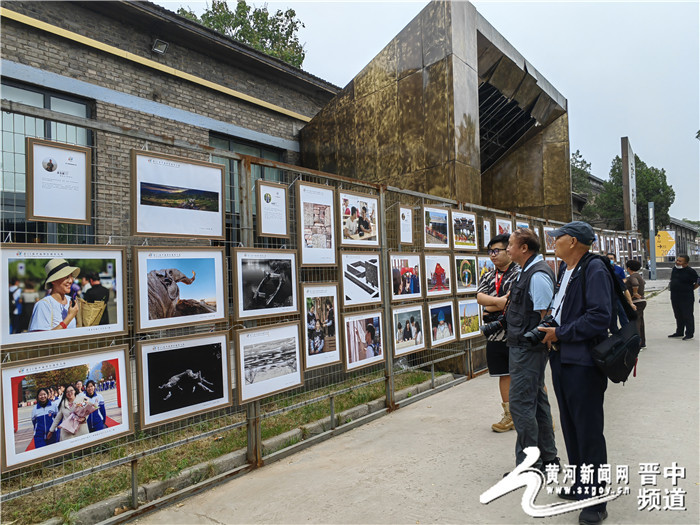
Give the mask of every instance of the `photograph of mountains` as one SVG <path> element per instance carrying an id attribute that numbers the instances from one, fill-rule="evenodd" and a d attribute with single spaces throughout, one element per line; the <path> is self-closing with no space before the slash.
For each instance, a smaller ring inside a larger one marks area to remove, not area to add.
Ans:
<path id="1" fill-rule="evenodd" d="M 219 193 L 215 192 L 185 188 L 142 182 L 141 185 L 141 193 L 140 204 L 144 205 L 214 212 L 219 212 Z"/>

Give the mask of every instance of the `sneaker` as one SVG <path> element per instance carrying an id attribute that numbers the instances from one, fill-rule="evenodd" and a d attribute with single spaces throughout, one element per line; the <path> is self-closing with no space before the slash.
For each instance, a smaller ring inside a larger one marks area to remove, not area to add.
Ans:
<path id="1" fill-rule="evenodd" d="M 512 418 L 510 412 L 505 412 L 503 418 L 498 422 L 493 424 L 491 428 L 495 432 L 501 433 L 509 431 L 514 430 L 514 426 Z"/>
<path id="2" fill-rule="evenodd" d="M 579 525 L 598 525 L 602 523 L 608 516 L 607 510 L 600 511 L 596 511 L 589 509 L 583 509 L 579 516 Z"/>
<path id="3" fill-rule="evenodd" d="M 669 334 L 668 338 L 674 338 L 681 337 L 684 335 L 682 334 L 675 333 L 670 335 Z"/>
<path id="4" fill-rule="evenodd" d="M 681 339 L 683 340 L 689 340 L 693 339 L 693 335 L 686 335 L 686 336 Z"/>

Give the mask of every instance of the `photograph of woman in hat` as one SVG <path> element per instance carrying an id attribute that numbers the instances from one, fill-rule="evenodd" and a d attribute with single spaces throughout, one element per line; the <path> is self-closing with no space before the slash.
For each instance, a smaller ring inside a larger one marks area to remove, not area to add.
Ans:
<path id="1" fill-rule="evenodd" d="M 29 331 L 41 331 L 74 328 L 78 325 L 75 319 L 79 309 L 78 303 L 70 297 L 71 287 L 75 278 L 80 274 L 80 268 L 70 266 L 65 259 L 52 259 L 45 266 L 46 276 L 44 287 L 49 290 L 48 294 L 35 305 L 30 322 Z"/>

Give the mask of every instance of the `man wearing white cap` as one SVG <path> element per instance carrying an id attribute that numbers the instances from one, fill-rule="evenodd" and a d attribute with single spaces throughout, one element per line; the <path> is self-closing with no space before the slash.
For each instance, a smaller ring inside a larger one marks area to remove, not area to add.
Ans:
<path id="1" fill-rule="evenodd" d="M 65 259 L 52 259 L 46 264 L 45 269 L 47 275 L 44 287 L 50 291 L 48 295 L 36 303 L 32 315 L 29 326 L 29 332 L 73 328 L 77 327 L 76 318 L 79 307 L 77 303 L 72 301 L 69 295 L 73 281 L 80 273 L 80 268 L 70 266 Z"/>

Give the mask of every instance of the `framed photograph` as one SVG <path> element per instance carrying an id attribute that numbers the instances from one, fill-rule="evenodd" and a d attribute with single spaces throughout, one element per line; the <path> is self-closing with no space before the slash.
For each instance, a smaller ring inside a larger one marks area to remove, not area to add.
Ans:
<path id="1" fill-rule="evenodd" d="M 607 242 L 607 246 L 606 253 L 611 253 L 616 254 L 616 250 L 615 239 L 613 236 L 609 235 L 606 238 Z"/>
<path id="2" fill-rule="evenodd" d="M 288 211 L 289 207 L 287 199 L 287 186 L 285 185 L 258 179 L 256 182 L 257 212 L 256 231 L 258 236 L 272 237 L 277 238 L 289 238 L 288 221 Z"/>
<path id="3" fill-rule="evenodd" d="M 427 249 L 450 249 L 450 243 L 448 230 L 449 212 L 448 208 L 431 207 L 425 206 L 423 209 L 423 221 L 424 247 Z"/>
<path id="4" fill-rule="evenodd" d="M 408 253 L 394 253 L 390 254 L 390 260 L 392 279 L 392 301 L 422 298 L 421 281 L 421 258 L 419 254 L 407 252 Z"/>
<path id="5" fill-rule="evenodd" d="M 456 292 L 461 293 L 476 292 L 478 285 L 478 277 L 477 260 L 476 256 L 455 254 L 454 258 L 455 264 L 455 272 Z"/>
<path id="6" fill-rule="evenodd" d="M 134 427 L 130 394 L 132 390 L 127 345 L 120 345 L 3 364 L 2 375 L 3 444 L 2 465 L 3 472 L 41 461 L 133 433 Z M 78 381 L 83 381 L 85 391 L 76 393 L 74 384 Z"/>
<path id="7" fill-rule="evenodd" d="M 227 331 L 209 334 L 156 340 L 155 342 L 141 341 L 137 343 L 140 420 L 142 429 L 185 418 L 192 415 L 232 405 L 232 384 L 230 375 L 231 365 L 229 358 L 229 343 Z"/>
<path id="8" fill-rule="evenodd" d="M 398 357 L 412 353 L 421 350 L 425 348 L 424 331 L 423 333 L 424 325 L 423 304 L 414 304 L 414 305 L 397 308 L 392 309 L 392 313 L 393 323 L 392 327 L 394 356 Z"/>
<path id="9" fill-rule="evenodd" d="M 557 274 L 558 264 L 556 257 L 552 256 L 546 256 L 544 259 L 547 265 L 551 268 L 554 273 L 556 279 Z"/>
<path id="10" fill-rule="evenodd" d="M 378 198 L 371 195 L 344 191 L 339 191 L 340 216 L 341 246 L 379 246 L 379 217 Z"/>
<path id="11" fill-rule="evenodd" d="M 127 333 L 125 281 L 126 277 L 126 263 L 125 248 L 112 246 L 32 244 L 8 244 L 0 245 L 0 291 L 5 299 L 0 302 L 0 345 L 4 348 L 13 346 L 52 343 L 57 340 L 82 340 L 93 337 L 122 335 Z"/>
<path id="12" fill-rule="evenodd" d="M 634 238 L 631 238 L 632 251 L 635 252 L 639 251 L 638 250 L 638 241 L 637 237 L 632 237 Z"/>
<path id="13" fill-rule="evenodd" d="M 477 258 L 478 270 L 478 282 L 489 272 L 494 270 L 495 266 L 492 260 L 487 256 L 480 256 Z"/>
<path id="14" fill-rule="evenodd" d="M 534 232 L 538 239 L 540 239 L 540 225 L 538 224 L 533 224 L 531 228 L 533 232 Z"/>
<path id="15" fill-rule="evenodd" d="M 516 225 L 516 229 L 520 228 L 529 229 L 530 227 L 529 223 L 527 221 L 516 219 L 515 223 Z"/>
<path id="16" fill-rule="evenodd" d="M 336 333 L 338 325 L 338 285 L 334 283 L 326 284 L 311 284 L 303 285 L 303 293 L 306 329 L 304 331 L 304 366 L 305 370 L 313 369 L 338 363 L 342 361 L 340 347 Z"/>
<path id="17" fill-rule="evenodd" d="M 425 254 L 425 288 L 427 297 L 431 297 L 444 295 L 448 295 L 452 293 L 451 258 L 449 254 Z"/>
<path id="18" fill-rule="evenodd" d="M 492 224 L 490 219 L 483 219 L 482 227 L 483 235 L 483 248 L 487 248 L 492 236 L 491 233 L 491 228 Z"/>
<path id="19" fill-rule="evenodd" d="M 240 320 L 244 319 L 267 318 L 271 316 L 290 314 L 295 314 L 299 312 L 296 256 L 296 251 L 292 250 L 270 249 L 253 249 L 233 248 L 234 270 L 234 280 L 238 291 L 235 302 L 235 317 Z"/>
<path id="20" fill-rule="evenodd" d="M 506 219 L 496 218 L 496 229 L 497 235 L 506 234 L 511 234 L 513 230 L 512 225 L 512 220 Z"/>
<path id="21" fill-rule="evenodd" d="M 555 237 L 551 233 L 557 228 L 546 226 L 543 227 L 545 246 L 545 253 L 554 253 L 555 249 L 555 241 L 556 241 Z"/>
<path id="22" fill-rule="evenodd" d="M 261 328 L 244 329 L 237 332 L 236 359 L 237 380 L 239 403 L 242 404 L 301 386 L 303 382 L 303 376 L 300 349 L 299 322 L 293 322 L 273 325 Z"/>
<path id="23" fill-rule="evenodd" d="M 382 323 L 382 312 L 378 310 L 354 315 L 344 315 L 345 361 L 345 368 L 347 372 L 382 362 L 385 358 L 383 342 Z"/>
<path id="24" fill-rule="evenodd" d="M 91 201 L 92 197 L 91 174 L 91 148 L 55 142 L 31 137 L 26 137 L 26 220 L 91 225 Z"/>
<path id="25" fill-rule="evenodd" d="M 344 307 L 368 304 L 381 303 L 381 285 L 380 254 L 376 252 L 342 252 L 341 257 L 341 277 Z"/>
<path id="26" fill-rule="evenodd" d="M 413 245 L 413 209 L 408 207 L 399 207 L 399 222 L 400 244 Z"/>
<path id="27" fill-rule="evenodd" d="M 227 286 L 224 247 L 183 248 L 179 247 L 168 248 L 138 247 L 135 251 L 135 303 L 134 318 L 137 331 L 144 331 L 196 324 L 220 322 L 227 319 Z"/>
<path id="28" fill-rule="evenodd" d="M 453 301 L 445 301 L 447 302 L 429 303 L 428 305 L 430 320 L 430 335 L 431 347 L 435 347 L 447 344 L 457 339 L 455 329 L 454 305 Z"/>
<path id="29" fill-rule="evenodd" d="M 334 200 L 335 192 L 331 187 L 309 183 L 299 182 L 297 186 L 297 206 L 298 214 L 297 227 L 299 234 L 298 244 L 300 248 L 300 266 L 334 266 L 338 263 L 336 257 Z"/>
<path id="30" fill-rule="evenodd" d="M 472 213 L 451 210 L 451 222 L 453 245 L 455 250 L 478 250 L 478 237 L 476 215 Z"/>
<path id="31" fill-rule="evenodd" d="M 208 239 L 225 239 L 224 222 L 225 218 L 224 193 L 224 166 L 187 158 L 131 149 L 132 193 L 132 234 L 143 236 L 176 237 L 202 237 Z"/>
<path id="32" fill-rule="evenodd" d="M 481 309 L 475 299 L 458 300 L 459 332 L 459 336 L 460 340 L 463 340 L 478 336 L 481 334 L 479 327 L 482 324 L 481 319 Z"/>

